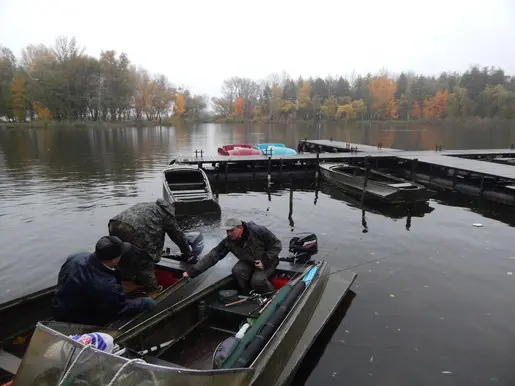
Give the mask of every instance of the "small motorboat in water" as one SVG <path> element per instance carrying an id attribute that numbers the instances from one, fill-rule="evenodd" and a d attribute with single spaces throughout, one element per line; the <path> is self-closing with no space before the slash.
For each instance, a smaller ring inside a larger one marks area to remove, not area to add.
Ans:
<path id="1" fill-rule="evenodd" d="M 316 261 L 310 258 L 318 250 L 316 236 L 310 235 L 292 238 L 289 251 L 296 251 L 292 257 L 281 260 L 271 281 L 275 290 L 265 294 L 238 295 L 236 282 L 231 275 L 211 285 L 205 285 L 193 294 L 164 308 L 154 311 L 151 316 L 136 318 L 120 333 L 108 327 L 91 326 L 40 321 L 14 380 L 14 385 L 51 385 L 64 384 L 117 385 L 126 384 L 151 385 L 166 384 L 228 386 L 289 385 L 308 350 L 338 307 L 356 278 L 356 274 L 347 270 L 337 270 L 324 260 Z M 113 338 L 103 349 L 85 345 L 72 337 L 89 333 L 107 334 Z M 211 275 L 206 272 L 193 279 L 201 284 Z"/>
<path id="2" fill-rule="evenodd" d="M 55 285 L 7 302 L 0 305 L 0 383 L 11 378 L 15 374 L 28 346 L 38 321 L 52 321 L 53 317 L 51 305 L 56 286 Z M 156 264 L 154 271 L 159 285 L 163 286 L 163 292 L 148 294 L 143 292 L 143 286 L 127 281 L 122 282 L 122 287 L 127 298 L 135 298 L 143 296 L 150 296 L 158 303 L 157 309 L 169 306 L 194 294 L 203 287 L 183 278 L 182 275 L 191 265 L 180 260 L 180 255 L 170 254 L 168 249 L 163 252 L 161 261 Z M 108 328 L 118 334 L 124 331 L 136 317 L 139 320 L 147 318 L 153 313 L 144 312 L 139 315 L 121 318 L 110 323 Z M 191 247 L 199 256 L 203 252 L 204 245 L 202 232 L 187 232 L 186 238 Z M 204 285 L 215 285 L 221 280 L 227 278 L 228 274 L 224 273 L 214 273 Z M 180 297 L 175 295 L 176 291 L 182 290 Z"/>
<path id="3" fill-rule="evenodd" d="M 212 191 L 210 183 L 206 174 L 202 169 L 192 165 L 178 164 L 174 163 L 165 169 L 162 174 L 163 192 L 163 198 L 174 205 L 177 216 L 205 214 L 221 214 L 221 209 Z"/>
<path id="4" fill-rule="evenodd" d="M 253 148 L 251 144 L 230 144 L 221 146 L 217 150 L 217 154 L 225 156 L 242 156 L 257 155 L 261 155 L 261 151 Z"/>
<path id="5" fill-rule="evenodd" d="M 395 176 L 371 169 L 369 172 L 365 194 L 365 198 L 380 200 L 386 203 L 393 204 L 426 201 L 437 193 L 421 185 Z M 346 191 L 350 194 L 361 196 L 363 193 L 366 170 L 364 167 L 342 163 L 320 163 L 319 165 L 322 178 Z"/>

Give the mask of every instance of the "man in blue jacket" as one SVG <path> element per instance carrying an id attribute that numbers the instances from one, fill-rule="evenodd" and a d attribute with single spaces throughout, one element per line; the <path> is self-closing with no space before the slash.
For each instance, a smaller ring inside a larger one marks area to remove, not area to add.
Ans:
<path id="1" fill-rule="evenodd" d="M 82 252 L 69 256 L 61 268 L 58 277 L 57 288 L 52 303 L 53 313 L 57 321 L 102 326 L 120 317 L 136 314 L 142 311 L 153 309 L 156 304 L 153 298 L 127 299 L 122 289 L 120 277 L 116 268 L 122 255 L 131 252 L 131 244 L 122 242 L 117 236 L 104 236 L 98 240 L 94 253 Z"/>

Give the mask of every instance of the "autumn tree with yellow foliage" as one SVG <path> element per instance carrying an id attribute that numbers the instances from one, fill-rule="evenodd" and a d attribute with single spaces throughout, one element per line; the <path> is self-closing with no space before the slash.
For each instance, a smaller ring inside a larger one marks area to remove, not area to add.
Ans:
<path id="1" fill-rule="evenodd" d="M 424 100 L 424 109 L 423 111 L 424 117 L 433 118 L 442 117 L 446 110 L 445 106 L 448 96 L 448 90 L 441 90 L 436 93 L 435 96 Z"/>
<path id="2" fill-rule="evenodd" d="M 11 97 L 12 101 L 11 103 L 13 114 L 18 122 L 22 122 L 26 120 L 27 105 L 26 101 L 25 90 L 25 80 L 22 74 L 16 73 L 10 85 Z"/>
<path id="3" fill-rule="evenodd" d="M 244 111 L 245 101 L 242 97 L 239 97 L 235 99 L 233 103 L 233 115 L 236 117 L 242 118 L 243 116 Z"/>
<path id="4" fill-rule="evenodd" d="M 368 89 L 370 95 L 373 101 L 372 105 L 373 109 L 377 111 L 380 116 L 385 119 L 391 119 L 395 118 L 396 114 L 395 95 L 397 88 L 396 82 L 385 75 L 383 76 L 371 79 L 369 82 Z"/>
<path id="5" fill-rule="evenodd" d="M 179 117 L 181 117 L 183 114 L 185 110 L 185 107 L 184 96 L 181 92 L 176 95 L 174 109 L 174 114 Z"/>

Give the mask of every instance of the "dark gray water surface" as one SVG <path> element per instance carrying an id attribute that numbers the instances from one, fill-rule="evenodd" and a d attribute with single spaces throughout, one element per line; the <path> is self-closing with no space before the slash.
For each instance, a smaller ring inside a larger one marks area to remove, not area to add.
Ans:
<path id="1" fill-rule="evenodd" d="M 331 263 L 342 268 L 355 266 L 358 277 L 353 287 L 356 297 L 342 322 L 332 337 L 306 384 L 363 385 L 515 385 L 515 275 L 515 254 L 511 219 L 496 213 L 487 214 L 473 205 L 432 199 L 426 211 L 408 218 L 405 213 L 385 215 L 376 211 L 362 211 L 331 186 L 323 185 L 318 194 L 310 187 L 295 191 L 293 203 L 293 228 L 288 218 L 289 192 L 277 185 L 270 195 L 249 186 L 246 192 L 222 193 L 219 199 L 224 217 L 235 216 L 266 225 L 279 236 L 285 246 L 295 232 L 310 231 L 318 234 L 321 252 Z M 332 138 L 374 144 L 381 139 L 385 147 L 401 143 L 403 148 L 432 148 L 439 138 L 449 138 L 446 148 L 481 147 L 481 134 L 442 134 L 440 129 L 425 129 L 420 133 L 392 131 L 371 131 L 305 128 L 255 127 L 212 125 L 193 125 L 176 128 L 134 128 L 0 129 L 0 303 L 54 284 L 61 262 L 72 252 L 92 249 L 97 239 L 106 233 L 108 219 L 131 204 L 161 197 L 160 173 L 173 155 L 187 155 L 197 148 L 215 155 L 217 146 L 226 143 L 275 141 L 294 146 L 300 138 Z M 488 146 L 503 147 L 514 139 L 512 131 L 507 129 L 488 139 Z M 207 249 L 215 245 L 223 234 L 216 227 L 205 227 Z M 364 220 L 369 231 L 363 234 Z"/>

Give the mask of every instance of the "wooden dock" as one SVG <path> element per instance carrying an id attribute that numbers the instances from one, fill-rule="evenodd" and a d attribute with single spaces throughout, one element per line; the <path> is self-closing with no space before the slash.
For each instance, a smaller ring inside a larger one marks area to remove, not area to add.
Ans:
<path id="1" fill-rule="evenodd" d="M 252 156 L 205 156 L 199 153 L 189 157 L 177 157 L 171 163 L 175 162 L 196 165 L 205 169 L 210 166 L 221 174 L 237 170 L 241 173 L 243 168 L 249 172 L 256 169 L 283 169 L 313 168 L 320 162 L 362 162 L 365 158 L 372 159 L 385 159 L 411 161 L 416 161 L 420 164 L 427 164 L 437 168 L 454 169 L 464 172 L 506 179 L 515 180 L 515 169 L 512 165 L 499 163 L 481 161 L 478 159 L 505 157 L 515 157 L 515 150 L 510 148 L 502 149 L 473 149 L 436 151 L 432 150 L 416 151 L 407 151 L 379 146 L 372 146 L 338 141 L 322 140 L 303 140 L 299 142 L 299 146 L 308 144 L 313 152 L 302 152 L 296 155 L 286 156 L 273 155 L 269 156 L 262 155 Z"/>
<path id="2" fill-rule="evenodd" d="M 412 161 L 416 159 L 420 163 L 424 163 L 426 164 L 449 169 L 453 169 L 464 172 L 474 173 L 480 175 L 503 178 L 504 179 L 515 180 L 515 166 L 482 161 L 472 159 L 462 158 L 458 156 L 450 156 L 438 154 L 403 154 L 396 158 Z"/>
<path id="3" fill-rule="evenodd" d="M 293 178 L 310 179 L 317 175 L 318 165 L 323 162 L 343 162 L 353 164 L 362 164 L 369 161 L 373 168 L 387 170 L 436 189 L 459 191 L 478 197 L 515 206 L 515 165 L 498 161 L 503 158 L 515 158 L 515 151 L 512 146 L 502 149 L 458 149 L 450 150 L 437 147 L 433 150 L 411 151 L 383 147 L 381 143 L 374 146 L 328 140 L 301 140 L 297 147 L 299 154 L 288 156 L 271 155 L 238 156 L 204 155 L 202 151 L 197 151 L 191 156 L 180 156 L 169 162 L 196 165 L 205 170 L 211 181 L 224 183 L 231 181 L 283 179 L 287 177 Z"/>

